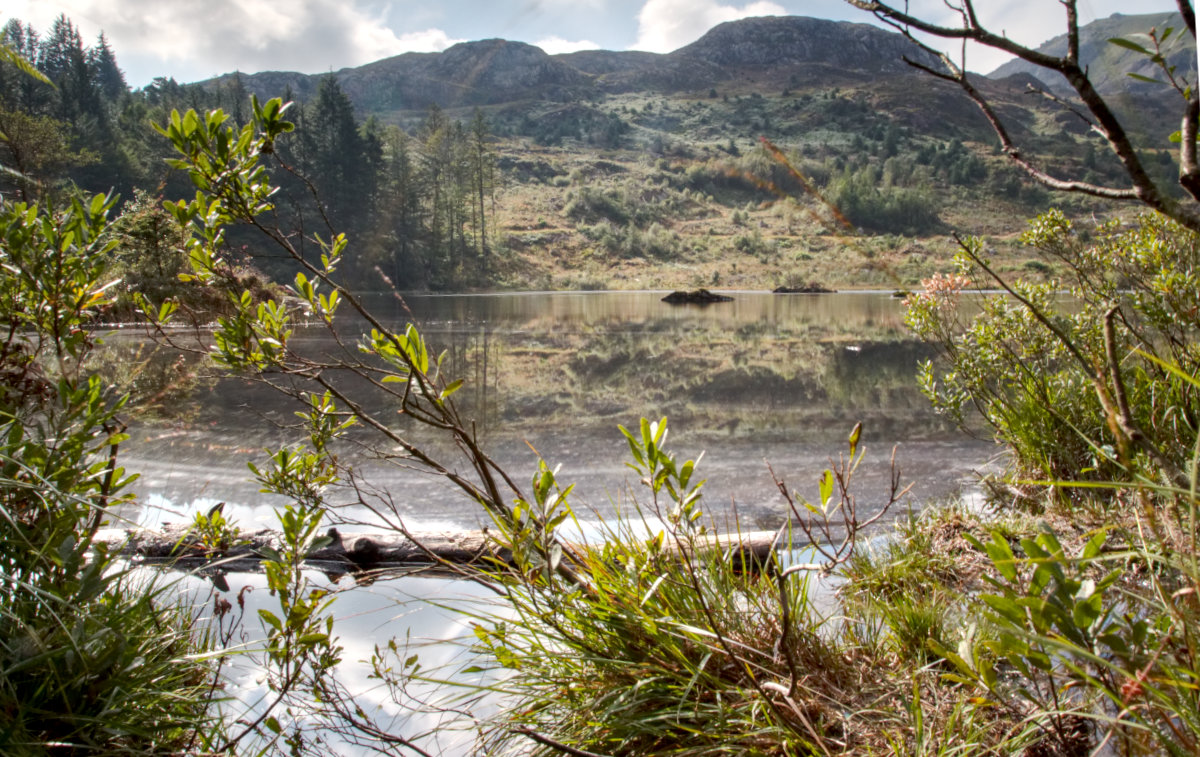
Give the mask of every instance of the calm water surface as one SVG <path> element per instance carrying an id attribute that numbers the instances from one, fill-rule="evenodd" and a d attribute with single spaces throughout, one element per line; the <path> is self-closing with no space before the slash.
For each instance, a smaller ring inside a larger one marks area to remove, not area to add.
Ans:
<path id="1" fill-rule="evenodd" d="M 706 510 L 719 521 L 735 517 L 746 527 L 775 527 L 784 515 L 767 463 L 794 488 L 814 496 L 817 475 L 842 452 L 853 424 L 863 422 L 867 456 L 856 483 L 859 499 L 868 506 L 884 498 L 892 447 L 905 480 L 914 482 L 914 503 L 955 496 L 994 452 L 994 446 L 954 430 L 932 412 L 913 381 L 917 363 L 934 355 L 930 347 L 909 338 L 903 326 L 903 303 L 885 293 L 790 295 L 734 292 L 735 302 L 704 306 L 667 306 L 656 291 L 368 297 L 372 309 L 398 328 L 414 320 L 435 351 L 445 351 L 444 372 L 467 382 L 455 398 L 479 431 L 484 446 L 520 483 L 529 480 L 539 452 L 575 490 L 575 505 L 587 521 L 590 511 L 607 512 L 637 495 L 618 424 L 633 427 L 641 417 L 670 419 L 670 446 L 682 459 L 703 456 L 699 469 L 706 478 Z M 222 500 L 243 527 L 270 523 L 272 503 L 249 478 L 245 462 L 264 458 L 263 449 L 296 439 L 286 428 L 298 407 L 268 388 L 238 379 L 199 379 L 169 402 L 173 419 L 135 429 L 124 462 L 142 475 L 136 486 L 143 508 L 129 514 L 144 525 L 190 518 L 190 512 Z M 477 507 L 441 481 L 401 464 L 381 462 L 355 445 L 343 452 L 413 528 L 477 526 L 482 520 Z M 299 331 L 294 342 L 315 354 L 334 349 L 334 342 L 316 327 Z M 387 399 L 362 392 L 365 402 L 390 419 Z M 405 431 L 436 450 L 440 440 L 418 428 Z M 107 340 L 116 347 L 136 341 L 132 335 L 114 334 Z M 349 507 L 346 516 L 371 521 L 364 509 Z"/>
<path id="2" fill-rule="evenodd" d="M 856 422 L 863 422 L 866 458 L 855 479 L 855 490 L 864 509 L 885 499 L 892 448 L 905 480 L 915 484 L 908 506 L 956 496 L 973 485 L 976 470 L 986 465 L 996 447 L 953 430 L 934 414 L 914 384 L 916 365 L 934 353 L 904 332 L 902 303 L 884 294 L 785 295 L 734 293 L 737 301 L 705 307 L 665 305 L 659 292 L 630 293 L 541 293 L 457 296 L 372 297 L 371 305 L 397 328 L 415 320 L 430 345 L 445 352 L 444 370 L 466 382 L 456 398 L 478 429 L 485 448 L 522 484 L 534 470 L 537 452 L 558 469 L 560 482 L 576 484 L 573 501 L 585 524 L 610 511 L 646 501 L 624 459 L 628 449 L 616 426 L 668 415 L 671 447 L 681 458 L 704 455 L 698 470 L 707 477 L 705 509 L 720 525 L 736 519 L 745 528 L 776 528 L 786 515 L 766 463 L 803 494 L 815 498 L 817 477 L 845 448 L 845 438 Z M 123 463 L 142 475 L 135 486 L 140 502 L 126 514 L 144 526 L 190 520 L 195 511 L 226 501 L 225 514 L 243 528 L 272 526 L 274 501 L 252 483 L 245 464 L 298 437 L 285 428 L 298 408 L 270 389 L 245 381 L 198 374 L 181 383 L 169 369 L 178 358 L 149 359 L 147 342 L 120 331 L 107 337 L 115 366 L 135 365 L 141 394 L 156 398 L 165 419 L 133 429 Z M 425 669 L 458 680 L 470 658 L 471 618 L 449 609 L 459 602 L 481 617 L 496 612 L 473 583 L 416 577 L 358 586 L 349 576 L 330 581 L 314 574 L 313 579 L 343 593 L 334 605 L 339 636 L 348 653 L 338 676 L 388 727 L 405 734 L 428 733 L 422 742 L 432 754 L 473 754 L 473 731 L 380 688 L 361 663 L 378 643 L 409 635 Z M 439 480 L 351 444 L 342 453 L 412 529 L 474 527 L 481 523 L 479 508 Z M 229 669 L 229 692 L 237 706 L 256 707 L 268 694 L 250 657 Z M 250 610 L 271 604 L 260 575 L 226 576 L 231 599 L 250 584 Z M 298 331 L 295 342 L 314 354 L 335 350 L 335 342 L 314 327 Z M 346 492 L 333 492 L 334 501 L 346 504 L 334 516 L 370 523 L 375 517 Z M 375 411 L 392 418 L 387 399 L 359 390 L 358 395 Z M 428 447 L 439 450 L 439 440 L 418 428 L 405 431 Z M 454 691 L 417 688 L 414 693 L 438 701 Z M 189 577 L 193 590 L 204 593 L 208 584 Z M 481 703 L 475 713 L 483 716 L 494 703 Z M 248 645 L 259 632 L 247 628 Z"/>

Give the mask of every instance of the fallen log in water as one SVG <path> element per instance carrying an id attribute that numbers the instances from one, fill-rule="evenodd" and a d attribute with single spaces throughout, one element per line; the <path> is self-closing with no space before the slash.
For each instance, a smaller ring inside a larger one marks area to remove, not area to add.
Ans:
<path id="1" fill-rule="evenodd" d="M 341 533 L 335 529 L 329 529 L 329 543 L 310 552 L 306 560 L 327 569 L 332 568 L 350 572 L 408 565 L 434 565 L 444 563 L 466 565 L 488 560 L 507 560 L 507 554 L 483 531 L 446 531 L 413 533 L 411 539 L 397 532 Z M 239 533 L 232 544 L 219 548 L 206 544 L 200 536 L 183 527 L 169 526 L 159 531 L 106 529 L 97 534 L 97 542 L 106 544 L 112 551 L 149 562 L 191 567 L 219 561 L 224 571 L 256 570 L 265 553 L 281 548 L 281 534 L 269 529 Z M 776 531 L 750 532 L 706 535 L 697 540 L 698 550 L 720 549 L 748 565 L 763 565 L 776 548 Z M 665 551 L 679 553 L 682 549 L 668 538 L 662 547 Z"/>

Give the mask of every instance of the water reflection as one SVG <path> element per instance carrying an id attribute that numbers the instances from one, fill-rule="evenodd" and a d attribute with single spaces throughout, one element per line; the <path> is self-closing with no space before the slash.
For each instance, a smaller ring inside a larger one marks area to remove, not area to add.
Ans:
<path id="1" fill-rule="evenodd" d="M 662 304 L 661 293 L 602 292 L 432 296 L 370 296 L 367 303 L 394 326 L 417 321 L 430 345 L 445 352 L 444 371 L 467 382 L 456 398 L 494 457 L 521 481 L 535 468 L 534 450 L 562 468 L 561 479 L 577 483 L 578 504 L 604 512 L 629 499 L 623 442 L 615 426 L 667 415 L 672 426 L 672 448 L 687 458 L 707 452 L 700 470 L 708 476 L 709 511 L 732 514 L 751 527 L 770 527 L 783 516 L 763 460 L 768 460 L 799 487 L 816 478 L 856 422 L 863 421 L 869 454 L 860 481 L 865 500 L 884 488 L 891 445 L 902 442 L 899 459 L 921 498 L 948 496 L 990 455 L 992 446 L 965 438 L 932 412 L 913 381 L 917 363 L 933 351 L 905 335 L 902 304 L 885 294 L 785 295 L 738 293 L 734 302 L 705 307 Z M 178 511 L 167 520 L 185 517 L 203 501 L 228 501 L 246 519 L 262 518 L 271 504 L 246 483 L 245 460 L 288 438 L 295 408 L 271 389 L 240 379 L 210 378 L 197 368 L 186 398 L 171 394 L 172 420 L 136 429 L 126 466 L 143 473 L 139 493 Z M 364 478 L 392 495 L 403 515 L 421 525 L 474 525 L 477 509 L 438 479 L 349 450 Z M 296 343 L 316 355 L 336 348 L 335 343 L 316 328 L 298 330 Z M 381 411 L 387 399 L 345 379 L 354 394 Z M 144 343 L 131 336 L 117 335 L 108 340 L 118 349 L 133 350 Z M 439 444 L 422 428 L 405 429 L 423 444 Z"/>
<path id="2" fill-rule="evenodd" d="M 473 624 L 482 614 L 496 620 L 506 612 L 491 593 L 470 581 L 397 574 L 365 586 L 346 576 L 334 581 L 314 571 L 305 571 L 310 586 L 337 594 L 332 608 L 338 645 L 342 646 L 342 661 L 335 670 L 338 682 L 385 732 L 406 737 L 431 753 L 445 756 L 474 754 L 477 721 L 496 712 L 502 700 L 497 695 L 480 702 L 482 688 L 495 683 L 493 673 L 465 668 L 489 668 L 488 660 L 480 660 L 473 651 Z M 167 575 L 178 598 L 212 624 L 213 596 L 224 598 L 233 608 L 225 621 L 231 631 L 229 655 L 223 668 L 223 707 L 232 720 L 251 721 L 275 698 L 265 680 L 262 647 L 265 635 L 257 614 L 260 609 L 278 612 L 278 602 L 269 595 L 263 575 L 238 573 L 222 576 L 215 592 L 211 577 Z M 320 737 L 333 754 L 368 755 L 374 751 L 351 743 L 300 708 L 276 708 L 273 713 L 286 731 L 295 726 L 321 729 Z M 391 688 L 376 678 L 370 660 L 377 655 L 398 674 L 406 660 L 415 658 L 416 666 L 408 666 L 404 689 Z M 149 578 L 154 569 L 142 568 Z"/>

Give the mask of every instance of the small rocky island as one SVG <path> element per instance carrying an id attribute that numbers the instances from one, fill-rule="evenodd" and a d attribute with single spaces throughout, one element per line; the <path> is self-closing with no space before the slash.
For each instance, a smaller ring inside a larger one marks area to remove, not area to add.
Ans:
<path id="1" fill-rule="evenodd" d="M 819 294 L 836 293 L 836 290 L 825 287 L 815 282 L 812 282 L 806 285 L 796 287 L 780 286 L 772 291 L 776 294 Z"/>
<path id="2" fill-rule="evenodd" d="M 677 290 L 662 298 L 662 301 L 671 304 L 709 304 L 723 302 L 730 302 L 734 299 L 728 296 L 714 293 L 706 289 L 702 288 L 692 291 L 687 291 Z"/>

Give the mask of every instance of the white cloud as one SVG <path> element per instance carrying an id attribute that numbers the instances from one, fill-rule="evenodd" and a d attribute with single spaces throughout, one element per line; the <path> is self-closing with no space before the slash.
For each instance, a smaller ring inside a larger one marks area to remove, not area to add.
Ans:
<path id="1" fill-rule="evenodd" d="M 583 50 L 596 50 L 601 48 L 601 46 L 589 40 L 570 41 L 556 36 L 552 36 L 531 43 L 540 48 L 548 54 L 552 55 L 575 52 Z"/>
<path id="2" fill-rule="evenodd" d="M 415 32 L 405 33 L 398 38 L 402 49 L 398 52 L 439 52 L 453 45 L 467 40 L 452 38 L 441 29 L 432 28 Z"/>
<path id="3" fill-rule="evenodd" d="M 638 36 L 634 49 L 656 52 L 670 52 L 694 41 L 714 26 L 721 23 L 754 16 L 786 15 L 787 11 L 780 5 L 764 0 L 753 2 L 741 7 L 720 4 L 715 0 L 647 0 L 638 15 Z"/>
<path id="4" fill-rule="evenodd" d="M 358 4 L 341 0 L 294 0 L 285 4 L 272 0 L 207 0 L 203 3 L 174 0 L 139 2 L 132 0 L 62 0 L 46 2 L 24 0 L 12 13 L 44 30 L 58 13 L 64 13 L 77 24 L 88 43 L 103 29 L 122 63 L 131 60 L 158 62 L 159 73 L 176 70 L 183 81 L 230 71 L 293 70 L 311 73 L 357 65 L 404 52 L 442 50 L 458 41 L 438 28 L 397 35 L 380 16 L 372 14 Z M 133 85 L 145 83 L 135 74 L 130 77 Z"/>

